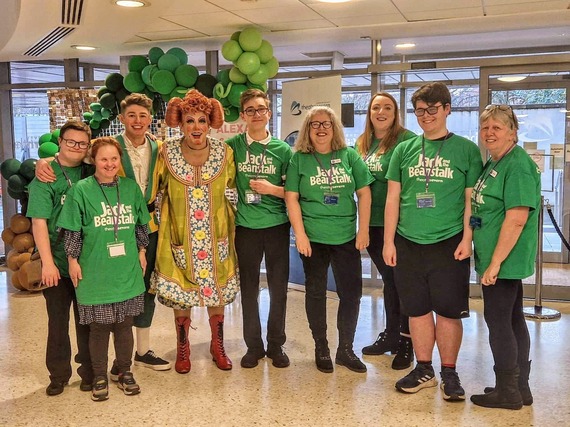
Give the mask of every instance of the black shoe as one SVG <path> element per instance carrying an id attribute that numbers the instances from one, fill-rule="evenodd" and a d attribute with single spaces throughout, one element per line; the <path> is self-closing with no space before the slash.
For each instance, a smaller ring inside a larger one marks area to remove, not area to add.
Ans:
<path id="1" fill-rule="evenodd" d="M 401 336 L 399 341 L 398 350 L 396 355 L 392 362 L 392 369 L 397 370 L 401 370 L 409 368 L 414 360 L 414 356 L 412 343 L 411 338 L 407 337 Z"/>
<path id="2" fill-rule="evenodd" d="M 136 352 L 134 358 L 134 364 L 137 366 L 141 366 L 149 368 L 158 371 L 162 371 L 171 369 L 171 364 L 167 361 L 159 357 L 150 349 L 145 355 L 141 356 Z"/>
<path id="3" fill-rule="evenodd" d="M 108 381 L 106 377 L 102 376 L 97 376 L 93 382 L 92 395 L 91 397 L 93 401 L 103 401 L 107 400 L 109 395 L 108 388 Z"/>
<path id="4" fill-rule="evenodd" d="M 332 373 L 334 369 L 332 361 L 330 356 L 330 352 L 328 346 L 322 345 L 317 345 L 315 351 L 315 359 L 316 365 L 318 370 L 324 373 Z"/>
<path id="5" fill-rule="evenodd" d="M 87 392 L 92 390 L 93 386 L 93 382 L 92 380 L 90 381 L 83 379 L 82 379 L 79 387 L 81 391 Z"/>
<path id="6" fill-rule="evenodd" d="M 140 387 L 136 382 L 132 373 L 128 371 L 123 374 L 119 374 L 119 379 L 117 385 L 119 389 L 122 389 L 125 395 L 135 395 L 140 393 Z"/>
<path id="7" fill-rule="evenodd" d="M 46 394 L 49 396 L 55 396 L 60 394 L 64 392 L 64 387 L 68 384 L 67 381 L 62 381 L 52 380 L 46 389 Z"/>
<path id="8" fill-rule="evenodd" d="M 461 385 L 459 377 L 455 369 L 447 367 L 443 367 L 440 373 L 441 377 L 441 382 L 440 387 L 443 392 L 443 398 L 448 401 L 460 401 L 465 400 L 465 392 Z"/>
<path id="9" fill-rule="evenodd" d="M 242 368 L 253 368 L 258 366 L 258 361 L 264 358 L 265 354 L 265 350 L 255 350 L 249 349 L 246 353 L 242 358 L 240 364 Z"/>
<path id="10" fill-rule="evenodd" d="M 381 355 L 385 353 L 390 352 L 394 355 L 398 350 L 398 342 L 396 341 L 388 340 L 388 337 L 386 331 L 382 331 L 378 336 L 377 340 L 372 344 L 363 348 L 361 352 L 365 355 Z"/>
<path id="11" fill-rule="evenodd" d="M 349 370 L 360 373 L 365 373 L 367 370 L 366 366 L 354 353 L 352 347 L 345 346 L 343 347 L 339 347 L 336 354 L 335 361 L 336 364 L 347 367 Z"/>
<path id="12" fill-rule="evenodd" d="M 119 369 L 118 367 L 114 362 L 110 371 L 110 380 L 114 382 L 118 382 L 119 380 Z"/>
<path id="13" fill-rule="evenodd" d="M 280 348 L 268 350 L 267 355 L 272 361 L 273 366 L 280 368 L 285 368 L 289 366 L 290 362 L 289 358 L 285 352 L 284 352 L 282 347 L 278 347 Z"/>
<path id="14" fill-rule="evenodd" d="M 407 375 L 395 383 L 396 390 L 406 393 L 415 393 L 424 388 L 429 387 L 433 387 L 437 385 L 437 382 L 433 368 L 431 364 L 427 365 L 427 364 L 418 363 L 414 369 Z"/>

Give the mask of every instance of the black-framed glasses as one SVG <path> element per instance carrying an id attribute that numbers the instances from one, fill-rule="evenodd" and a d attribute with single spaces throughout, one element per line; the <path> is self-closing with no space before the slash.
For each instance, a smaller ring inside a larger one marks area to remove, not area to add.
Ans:
<path id="1" fill-rule="evenodd" d="M 87 149 L 90 145 L 90 143 L 88 142 L 81 141 L 77 141 L 70 139 L 63 139 L 67 147 L 72 148 L 78 147 L 83 150 Z"/>
<path id="2" fill-rule="evenodd" d="M 269 110 L 267 107 L 261 107 L 256 109 L 252 107 L 248 108 L 243 112 L 248 116 L 253 116 L 257 113 L 261 116 L 263 116 L 267 114 Z"/>
<path id="3" fill-rule="evenodd" d="M 440 104 L 438 105 L 430 106 L 426 108 L 418 108 L 414 110 L 414 112 L 415 116 L 420 117 L 424 116 L 426 112 L 430 115 L 434 115 L 437 114 L 439 107 L 444 107 L 442 106 L 444 105 Z"/>
<path id="4" fill-rule="evenodd" d="M 322 126 L 325 129 L 330 129 L 332 126 L 332 122 L 330 121 L 325 121 L 321 122 L 317 121 L 313 121 L 309 122 L 309 124 L 312 129 L 318 129 Z"/>
<path id="5" fill-rule="evenodd" d="M 501 111 L 506 112 L 512 117 L 513 117 L 513 110 L 511 106 L 506 104 L 489 104 L 483 109 L 486 111 L 492 111 L 497 110 Z"/>

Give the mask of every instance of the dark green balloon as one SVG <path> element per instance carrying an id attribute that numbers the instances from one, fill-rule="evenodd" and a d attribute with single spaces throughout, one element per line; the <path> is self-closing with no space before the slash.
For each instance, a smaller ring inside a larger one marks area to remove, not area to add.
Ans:
<path id="1" fill-rule="evenodd" d="M 116 103 L 116 99 L 114 94 L 110 93 L 105 93 L 100 99 L 100 103 L 103 108 L 107 109 L 111 109 Z"/>
<path id="2" fill-rule="evenodd" d="M 199 91 L 205 96 L 211 98 L 213 95 L 213 90 L 214 86 L 218 83 L 217 78 L 209 74 L 203 74 L 198 77 L 196 83 L 194 87 Z"/>
<path id="3" fill-rule="evenodd" d="M 2 176 L 5 180 L 9 180 L 9 178 L 13 175 L 18 173 L 22 163 L 18 160 L 13 158 L 11 159 L 6 159 L 0 166 L 0 171 Z"/>
<path id="4" fill-rule="evenodd" d="M 105 81 L 105 85 L 110 91 L 115 92 L 119 91 L 123 86 L 123 76 L 119 73 L 111 73 L 106 77 Z"/>
<path id="5" fill-rule="evenodd" d="M 37 160 L 38 159 L 31 158 L 24 160 L 21 165 L 19 171 L 20 174 L 29 181 L 31 181 L 35 176 L 35 171 Z"/>

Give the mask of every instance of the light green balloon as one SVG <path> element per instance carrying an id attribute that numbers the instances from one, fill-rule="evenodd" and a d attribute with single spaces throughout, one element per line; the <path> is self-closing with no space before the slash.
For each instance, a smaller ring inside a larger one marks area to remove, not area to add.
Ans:
<path id="1" fill-rule="evenodd" d="M 232 40 L 227 40 L 222 46 L 221 52 L 223 57 L 227 60 L 232 62 L 237 60 L 239 58 L 243 51 L 238 41 Z"/>
<path id="2" fill-rule="evenodd" d="M 242 30 L 239 36 L 239 43 L 241 47 L 244 51 L 254 52 L 261 47 L 262 41 L 262 37 L 260 32 L 256 28 L 252 27 L 249 27 L 243 30 Z"/>
<path id="3" fill-rule="evenodd" d="M 239 43 L 239 37 L 241 33 L 241 31 L 237 31 L 233 33 L 230 38 L 232 40 L 238 41 Z"/>
<path id="4" fill-rule="evenodd" d="M 270 79 L 276 76 L 279 70 L 279 63 L 275 57 L 273 57 L 264 65 L 267 67 L 268 73 L 268 78 Z"/>
<path id="5" fill-rule="evenodd" d="M 258 70 L 251 74 L 247 76 L 249 81 L 254 84 L 261 85 L 267 81 L 268 77 L 268 71 L 266 65 L 262 64 L 261 64 L 258 69 Z"/>
<path id="6" fill-rule="evenodd" d="M 248 75 L 256 72 L 259 67 L 261 63 L 258 56 L 253 52 L 245 52 L 240 55 L 237 61 L 237 66 L 240 71 L 244 74 Z"/>
<path id="7" fill-rule="evenodd" d="M 271 44 L 266 40 L 262 40 L 261 47 L 254 52 L 259 56 L 261 63 L 265 63 L 269 61 L 273 56 L 273 48 Z"/>
<path id="8" fill-rule="evenodd" d="M 229 73 L 229 77 L 232 82 L 240 84 L 245 83 L 246 83 L 247 79 L 247 76 L 240 71 L 235 65 L 234 67 L 232 67 Z"/>

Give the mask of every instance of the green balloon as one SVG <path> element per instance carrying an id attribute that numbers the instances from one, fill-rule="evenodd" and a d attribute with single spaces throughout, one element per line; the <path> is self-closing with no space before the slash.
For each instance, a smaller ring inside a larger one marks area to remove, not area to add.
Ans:
<path id="1" fill-rule="evenodd" d="M 114 94 L 110 93 L 107 93 L 102 96 L 100 100 L 100 103 L 102 107 L 101 111 L 104 109 L 110 109 L 114 107 L 116 103 L 116 99 Z"/>
<path id="2" fill-rule="evenodd" d="M 116 92 L 122 88 L 123 88 L 123 77 L 121 74 L 117 73 L 111 73 L 106 77 L 105 81 L 105 85 L 110 91 L 115 92 Z"/>
<path id="3" fill-rule="evenodd" d="M 101 113 L 102 119 L 109 119 L 112 114 L 112 110 L 107 108 L 105 108 L 101 110 Z"/>
<path id="4" fill-rule="evenodd" d="M 103 95 L 107 93 L 111 93 L 111 92 L 106 86 L 102 86 L 99 90 L 97 94 L 97 98 L 100 99 Z"/>
<path id="5" fill-rule="evenodd" d="M 91 103 L 89 106 L 89 107 L 93 112 L 98 111 L 99 111 L 103 108 L 102 107 L 100 103 Z"/>
<path id="6" fill-rule="evenodd" d="M 132 93 L 139 93 L 144 90 L 145 84 L 143 80 L 140 72 L 129 72 L 124 79 L 124 85 L 127 90 Z M 105 105 L 104 105 L 102 101 L 101 103 L 104 107 L 111 108 Z"/>
<path id="7" fill-rule="evenodd" d="M 91 120 L 91 119 L 93 115 L 93 113 L 88 111 L 86 112 L 84 112 L 83 115 L 84 120 L 88 120 L 87 121 Z"/>
<path id="8" fill-rule="evenodd" d="M 89 125 L 91 128 L 95 130 L 100 129 L 100 121 L 93 118 L 94 119 L 90 120 Z"/>
<path id="9" fill-rule="evenodd" d="M 232 40 L 240 42 L 239 41 L 239 37 L 241 33 L 241 31 L 237 31 L 233 33 L 230 38 Z"/>
<path id="10" fill-rule="evenodd" d="M 12 175 L 8 180 L 8 187 L 12 189 L 13 191 L 18 192 L 22 192 L 25 190 L 27 183 L 28 185 L 28 180 L 23 176 L 19 173 Z"/>
<path id="11" fill-rule="evenodd" d="M 244 74 L 248 75 L 253 73 L 257 71 L 260 66 L 260 62 L 259 58 L 255 53 L 251 52 L 245 52 L 240 55 L 237 61 L 237 66 L 240 71 Z"/>
<path id="12" fill-rule="evenodd" d="M 170 99 L 171 99 L 170 94 L 161 94 L 162 100 L 167 103 Z"/>
<path id="13" fill-rule="evenodd" d="M 35 171 L 37 160 L 38 159 L 30 158 L 23 161 L 21 165 L 19 170 L 19 174 L 23 176 L 26 180 L 31 181 L 35 176 Z"/>
<path id="14" fill-rule="evenodd" d="M 249 81 L 254 84 L 262 84 L 266 82 L 268 78 L 268 71 L 266 65 L 262 64 L 261 64 L 258 69 L 254 73 L 250 74 L 247 75 Z"/>
<path id="15" fill-rule="evenodd" d="M 8 159 L 3 162 L 0 166 L 0 171 L 2 176 L 5 180 L 9 180 L 9 178 L 13 175 L 18 173 L 22 164 L 19 160 L 12 158 L 13 159 Z"/>
<path id="16" fill-rule="evenodd" d="M 102 119 L 102 116 L 101 111 L 95 111 L 93 114 L 92 120 L 94 120 L 98 122 Z"/>
<path id="17" fill-rule="evenodd" d="M 103 118 L 100 123 L 100 129 L 105 129 L 109 128 L 110 124 L 110 120 L 105 118 Z"/>
<path id="18" fill-rule="evenodd" d="M 164 56 L 164 51 L 159 47 L 152 47 L 149 51 L 149 55 L 148 53 L 149 59 L 151 64 L 157 64 L 159 59 L 163 54 Z"/>
<path id="19" fill-rule="evenodd" d="M 247 80 L 247 76 L 243 73 L 236 67 L 232 67 L 229 73 L 229 77 L 232 82 L 235 83 L 239 84 L 246 83 Z"/>
<path id="20" fill-rule="evenodd" d="M 149 66 L 149 62 L 146 57 L 139 55 L 135 56 L 134 56 L 129 60 L 128 64 L 128 68 L 129 72 L 136 72 L 140 73 L 148 64 Z"/>
<path id="21" fill-rule="evenodd" d="M 189 89 L 187 87 L 177 86 L 170 94 L 170 99 L 175 98 L 173 97 L 184 98 Z"/>
<path id="22" fill-rule="evenodd" d="M 174 73 L 177 84 L 184 87 L 189 88 L 194 86 L 199 75 L 198 69 L 192 65 L 183 64 L 176 68 L 175 73 Z"/>
<path id="23" fill-rule="evenodd" d="M 217 80 L 224 86 L 226 86 L 229 84 L 230 80 L 229 73 L 230 73 L 230 69 L 223 69 L 218 72 L 216 76 Z"/>
<path id="24" fill-rule="evenodd" d="M 244 51 L 254 52 L 261 47 L 262 41 L 262 37 L 260 32 L 256 28 L 252 27 L 248 27 L 241 31 L 239 38 L 239 43 L 241 47 Z"/>
<path id="25" fill-rule="evenodd" d="M 222 46 L 221 52 L 223 57 L 227 60 L 232 62 L 237 60 L 243 51 L 238 41 L 234 40 L 227 40 Z"/>
<path id="26" fill-rule="evenodd" d="M 165 70 L 158 70 L 152 78 L 152 85 L 156 90 L 156 91 L 162 95 L 169 95 L 176 86 L 176 80 L 172 72 Z"/>
<path id="27" fill-rule="evenodd" d="M 60 129 L 55 129 L 51 134 L 51 141 L 57 144 L 58 144 L 59 140 L 60 133 Z"/>
<path id="28" fill-rule="evenodd" d="M 167 53 L 160 57 L 158 61 L 158 68 L 161 70 L 166 70 L 171 72 L 172 74 L 181 64 L 180 59 L 176 56 L 172 54 Z"/>
<path id="29" fill-rule="evenodd" d="M 181 65 L 182 64 L 183 65 L 188 63 L 188 56 L 186 52 L 181 48 L 177 47 L 173 47 L 166 52 L 166 54 L 170 54 L 176 56 L 179 60 Z"/>
<path id="30" fill-rule="evenodd" d="M 239 117 L 239 109 L 236 107 L 230 106 L 232 107 L 224 108 L 224 121 L 230 123 L 228 122 L 233 122 L 237 120 Z"/>
<path id="31" fill-rule="evenodd" d="M 218 83 L 217 78 L 209 74 L 201 74 L 198 78 L 194 87 L 199 91 L 205 96 L 211 98 L 213 95 L 213 90 L 214 86 Z"/>
<path id="32" fill-rule="evenodd" d="M 273 48 L 271 44 L 266 40 L 262 40 L 261 47 L 254 52 L 259 56 L 261 63 L 265 63 L 269 61 L 273 56 Z"/>
<path id="33" fill-rule="evenodd" d="M 276 76 L 279 70 L 279 64 L 276 58 L 272 57 L 265 65 L 267 67 L 268 73 L 268 78 L 270 79 Z"/>
<path id="34" fill-rule="evenodd" d="M 41 135 L 39 139 L 39 145 L 43 144 L 43 143 L 51 141 L 52 134 L 50 133 L 46 133 L 42 135 Z"/>
<path id="35" fill-rule="evenodd" d="M 258 89 L 264 92 L 267 92 L 268 87 L 267 86 L 267 82 L 265 82 L 262 84 L 255 84 L 248 81 L 246 84 L 248 88 L 253 89 Z"/>
<path id="36" fill-rule="evenodd" d="M 158 71 L 158 67 L 156 65 L 152 64 L 147 66 L 141 71 L 141 75 L 142 79 L 145 84 L 146 85 L 150 85 L 152 80 L 152 76 Z"/>
<path id="37" fill-rule="evenodd" d="M 40 146 L 38 150 L 38 154 L 40 158 L 54 157 L 55 155 L 59 150 L 59 146 L 56 144 L 50 141 L 45 143 L 41 145 Z"/>
<path id="38" fill-rule="evenodd" d="M 235 107 L 239 107 L 240 105 L 240 97 L 243 92 L 248 89 L 246 85 L 240 84 L 234 84 L 231 89 L 227 97 L 231 105 Z"/>
<path id="39" fill-rule="evenodd" d="M 115 93 L 115 97 L 117 101 L 117 104 L 121 104 L 119 103 L 126 98 L 130 93 L 129 91 L 128 91 L 124 88 L 121 89 Z"/>

